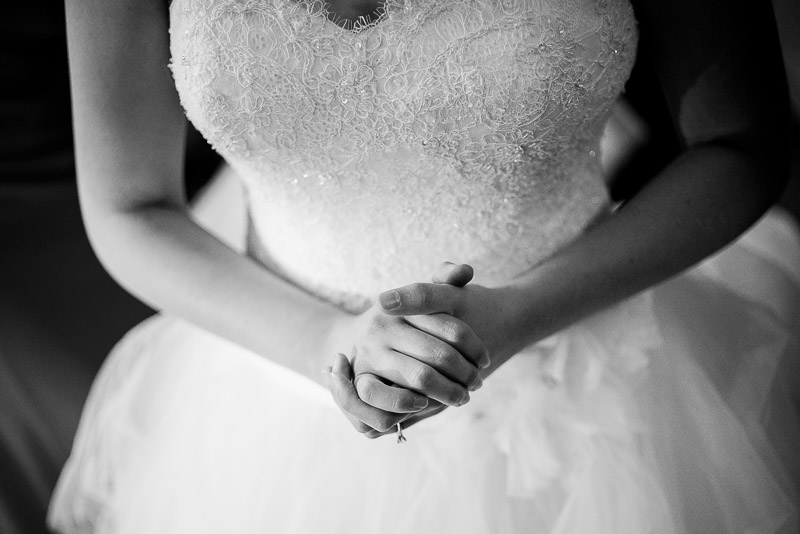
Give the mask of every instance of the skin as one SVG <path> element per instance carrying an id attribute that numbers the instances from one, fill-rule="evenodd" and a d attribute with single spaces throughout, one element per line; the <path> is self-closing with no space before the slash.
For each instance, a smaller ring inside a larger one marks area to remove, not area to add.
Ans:
<path id="1" fill-rule="evenodd" d="M 373 438 L 407 417 L 405 426 L 465 401 L 473 388 L 522 348 L 594 312 L 672 276 L 729 243 L 756 220 L 776 198 L 785 183 L 787 98 L 768 4 L 725 0 L 638 1 L 636 6 L 647 59 L 654 64 L 686 150 L 620 211 L 597 225 L 558 254 L 504 286 L 491 289 L 469 282 L 465 267 L 444 266 L 434 281 L 395 289 L 400 304 L 387 310 L 378 305 L 356 317 L 318 300 L 233 251 L 196 225 L 188 215 L 182 184 L 183 115 L 169 71 L 167 16 L 162 0 L 67 0 L 66 8 L 79 191 L 89 237 L 102 263 L 123 286 L 153 307 L 164 309 L 332 388 L 334 397 L 357 430 Z M 332 2 L 342 16 L 374 11 L 375 3 Z M 276 346 L 287 348 L 278 355 L 269 349 Z M 489 355 L 492 365 L 481 368 Z"/>
<path id="2" fill-rule="evenodd" d="M 337 404 L 357 431 L 369 438 L 374 438 L 394 432 L 397 424 L 402 422 L 407 426 L 447 409 L 447 402 L 434 398 L 426 398 L 422 393 L 431 388 L 419 383 L 405 384 L 391 381 L 394 374 L 383 374 L 356 358 L 357 344 L 349 358 L 341 353 L 336 354 L 333 365 L 322 371 Z M 440 265 L 433 277 L 433 284 L 448 284 L 454 287 L 463 287 L 471 281 L 473 274 L 471 266 L 446 262 Z M 419 320 L 440 321 L 453 315 L 436 313 L 403 317 L 417 328 L 425 330 L 426 323 Z M 481 350 L 478 368 L 484 369 L 492 365 L 485 347 Z M 415 404 L 406 403 L 403 409 L 394 409 L 410 392 L 409 388 L 421 392 L 413 398 L 404 399 Z M 458 347 L 457 336 L 450 335 L 453 345 Z M 462 339 L 468 338 L 472 333 L 464 331 Z M 354 366 L 362 369 L 357 376 L 353 370 Z M 465 404 L 469 398 L 457 402 L 456 406 Z M 481 386 L 473 383 L 473 390 Z"/>
<path id="3" fill-rule="evenodd" d="M 375 17 L 382 7 L 383 1 L 363 0 L 328 0 L 327 5 L 331 18 L 337 21 L 343 21 L 354 22 L 362 17 L 369 20 Z"/>
<path id="4" fill-rule="evenodd" d="M 169 60 L 167 13 L 161 0 L 68 0 L 66 9 L 79 195 L 89 238 L 102 263 L 121 285 L 152 306 L 181 317 L 321 383 L 320 371 L 342 347 L 341 334 L 332 335 L 332 328 L 348 334 L 346 350 L 358 345 L 362 361 L 376 372 L 393 368 L 393 381 L 410 387 L 418 383 L 425 395 L 408 393 L 393 406 L 394 410 L 427 396 L 450 405 L 460 405 L 479 379 L 477 364 L 486 359 L 486 347 L 464 323 L 451 315 L 419 319 L 415 328 L 409 321 L 386 316 L 376 307 L 357 317 L 317 299 L 277 277 L 252 260 L 237 254 L 193 222 L 188 213 L 182 179 L 183 115 L 171 75 L 166 66 Z M 400 358 L 397 350 L 413 353 L 419 358 Z M 286 348 L 280 353 L 270 350 L 274 346 Z"/>
<path id="5" fill-rule="evenodd" d="M 501 287 L 491 289 L 477 285 L 415 284 L 387 292 L 380 297 L 393 296 L 397 303 L 383 311 L 394 316 L 446 312 L 466 322 L 487 345 L 493 364 L 482 371 L 484 379 L 523 348 L 589 315 L 675 275 L 731 242 L 758 219 L 776 199 L 785 184 L 788 163 L 786 141 L 788 106 L 779 48 L 770 7 L 747 2 L 641 0 L 634 3 L 643 41 L 640 60 L 653 62 L 685 150 L 622 208 L 545 262 Z M 362 423 L 377 416 L 357 403 L 356 392 L 340 377 L 361 376 L 358 362 L 348 367 L 344 358 L 335 359 L 330 387 L 342 410 L 353 418 L 352 406 L 358 406 Z M 442 410 L 428 409 L 403 419 L 405 428 Z M 373 409 L 385 408 L 393 399 L 387 398 Z M 383 433 L 366 430 L 367 437 L 377 437 Z"/>

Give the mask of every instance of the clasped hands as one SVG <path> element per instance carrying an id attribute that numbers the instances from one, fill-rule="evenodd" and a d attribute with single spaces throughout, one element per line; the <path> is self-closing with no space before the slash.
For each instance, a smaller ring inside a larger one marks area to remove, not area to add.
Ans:
<path id="1" fill-rule="evenodd" d="M 476 285 L 467 286 L 473 275 L 471 266 L 444 263 L 434 276 L 432 284 L 419 283 L 381 293 L 378 303 L 352 321 L 346 334 L 353 342 L 349 356 L 338 352 L 332 366 L 326 369 L 327 383 L 336 403 L 357 430 L 370 439 L 393 432 L 399 422 L 406 428 L 451 406 L 462 406 L 470 400 L 469 393 L 481 387 L 483 379 L 495 367 L 490 360 L 490 347 L 483 338 L 499 331 L 493 324 L 499 311 L 490 289 Z"/>

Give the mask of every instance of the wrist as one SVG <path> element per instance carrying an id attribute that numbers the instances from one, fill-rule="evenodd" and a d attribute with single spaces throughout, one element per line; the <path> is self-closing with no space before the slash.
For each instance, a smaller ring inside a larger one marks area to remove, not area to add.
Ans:
<path id="1" fill-rule="evenodd" d="M 338 351 L 346 353 L 337 335 L 352 316 L 346 312 L 332 306 L 326 306 L 307 317 L 306 325 L 300 333 L 294 345 L 295 349 L 291 359 L 294 363 L 289 365 L 311 379 L 324 385 L 326 384 L 321 372 L 327 367 L 331 366 Z"/>
<path id="2" fill-rule="evenodd" d="M 492 369 L 506 361 L 517 353 L 568 326 L 580 317 L 575 296 L 568 287 L 562 287 L 558 276 L 553 277 L 549 266 L 542 265 L 510 281 L 505 285 L 490 289 L 490 296 L 484 298 L 488 313 L 495 319 L 491 322 L 497 330 L 497 334 L 492 336 L 489 348 L 492 355 Z"/>
<path id="3" fill-rule="evenodd" d="M 596 297 L 600 291 L 597 286 L 602 284 L 600 280 L 593 280 L 583 265 L 557 257 L 554 257 L 514 279 L 502 288 L 508 298 L 508 307 L 513 315 L 513 328 L 521 333 L 527 339 L 527 346 L 558 332 L 603 307 L 603 300 Z"/>
<path id="4" fill-rule="evenodd" d="M 354 315 L 337 308 L 323 318 L 322 335 L 319 344 L 321 353 L 326 362 L 330 362 L 335 354 L 341 353 L 350 358 L 360 315 Z"/>
<path id="5" fill-rule="evenodd" d="M 487 287 L 475 285 L 467 287 L 472 294 L 471 298 L 473 302 L 462 316 L 466 323 L 471 326 L 480 339 L 484 342 L 489 352 L 491 364 L 481 372 L 484 377 L 488 376 L 515 354 L 536 341 L 535 334 L 527 325 L 536 322 L 523 317 L 528 308 L 525 304 L 525 298 L 519 288 L 513 286 Z"/>

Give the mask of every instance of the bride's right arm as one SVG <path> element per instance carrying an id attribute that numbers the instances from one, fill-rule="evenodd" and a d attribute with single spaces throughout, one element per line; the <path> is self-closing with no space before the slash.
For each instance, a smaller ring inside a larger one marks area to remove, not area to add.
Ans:
<path id="1" fill-rule="evenodd" d="M 319 381 L 320 369 L 331 361 L 333 348 L 325 349 L 326 327 L 341 319 L 345 313 L 314 298 L 274 276 L 250 260 L 241 256 L 196 225 L 188 216 L 182 181 L 184 118 L 168 67 L 169 51 L 166 0 L 66 0 L 66 10 L 77 172 L 81 205 L 89 237 L 102 263 L 121 285 L 152 306 L 169 311 L 282 364 Z"/>
<path id="2" fill-rule="evenodd" d="M 81 206 L 89 237 L 100 260 L 120 284 L 147 303 L 181 317 L 319 382 L 324 382 L 321 372 L 339 351 L 349 352 L 357 343 L 361 348 L 360 361 L 377 366 L 388 366 L 398 384 L 412 385 L 419 381 L 419 391 L 448 404 L 459 404 L 467 394 L 467 385 L 480 378 L 475 363 L 486 351 L 474 335 L 447 343 L 447 334 L 427 334 L 395 318 L 384 319 L 377 311 L 354 317 L 305 293 L 237 253 L 195 224 L 188 214 L 182 181 L 182 157 L 185 121 L 169 69 L 168 17 L 165 0 L 66 0 L 66 10 L 77 171 Z M 418 351 L 417 358 L 402 357 L 395 349 L 400 342 Z M 402 399 L 410 413 L 419 410 L 411 405 L 421 397 L 409 391 Z M 442 375 L 440 361 L 448 361 L 449 376 Z M 445 323 L 447 333 L 459 331 Z"/>

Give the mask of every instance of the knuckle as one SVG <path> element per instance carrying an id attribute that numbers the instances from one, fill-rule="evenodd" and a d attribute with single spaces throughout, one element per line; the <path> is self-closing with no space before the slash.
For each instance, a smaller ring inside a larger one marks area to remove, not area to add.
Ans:
<path id="1" fill-rule="evenodd" d="M 455 344 L 463 344 L 467 342 L 468 338 L 468 333 L 466 327 L 460 324 L 453 322 L 449 322 L 446 327 L 447 328 L 446 332 L 447 340 Z"/>
<path id="2" fill-rule="evenodd" d="M 397 412 L 401 412 L 406 410 L 412 403 L 404 396 L 400 396 L 402 397 L 397 397 L 391 400 L 389 408 L 392 411 Z"/>
<path id="3" fill-rule="evenodd" d="M 369 432 L 373 430 L 372 428 L 362 422 L 358 421 L 358 422 L 353 423 L 355 428 L 359 433 L 364 434 Z"/>
<path id="4" fill-rule="evenodd" d="M 437 346 L 432 349 L 432 356 L 433 360 L 436 365 L 446 367 L 453 363 L 455 357 L 453 351 L 447 346 Z"/>
<path id="5" fill-rule="evenodd" d="M 442 334 L 446 341 L 451 342 L 455 342 L 457 337 L 460 335 L 459 326 L 455 322 L 451 321 L 445 321 L 442 326 Z"/>
<path id="6" fill-rule="evenodd" d="M 431 305 L 433 300 L 433 296 L 431 290 L 431 286 L 424 284 L 420 284 L 420 304 L 425 310 Z"/>
<path id="7" fill-rule="evenodd" d="M 411 374 L 410 379 L 410 383 L 412 387 L 421 391 L 429 390 L 435 381 L 432 370 L 424 367 L 417 367 Z"/>
<path id="8" fill-rule="evenodd" d="M 482 384 L 482 378 L 480 373 L 477 369 L 473 369 L 470 373 L 468 380 L 468 383 L 473 384 L 478 384 L 478 385 Z"/>
<path id="9" fill-rule="evenodd" d="M 447 398 L 448 404 L 455 405 L 459 405 L 465 397 L 467 393 L 467 389 L 458 388 L 454 388 L 453 390 L 448 392 Z"/>
<path id="10" fill-rule="evenodd" d="M 426 287 L 424 284 L 418 283 L 414 283 L 408 287 L 408 292 L 412 300 L 416 303 L 423 308 L 427 306 L 428 302 L 428 297 Z"/>
<path id="11" fill-rule="evenodd" d="M 389 415 L 381 415 L 375 423 L 374 429 L 379 432 L 385 432 L 391 429 L 394 425 L 394 417 Z"/>
<path id="12" fill-rule="evenodd" d="M 397 413 L 404 412 L 408 410 L 413 409 L 414 403 L 414 396 L 409 392 L 403 395 L 400 395 L 392 399 L 391 403 L 390 410 Z"/>
<path id="13" fill-rule="evenodd" d="M 368 403 L 372 400 L 374 400 L 375 391 L 374 386 L 367 378 L 363 378 L 359 377 L 356 381 L 356 390 L 361 400 Z"/>

